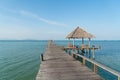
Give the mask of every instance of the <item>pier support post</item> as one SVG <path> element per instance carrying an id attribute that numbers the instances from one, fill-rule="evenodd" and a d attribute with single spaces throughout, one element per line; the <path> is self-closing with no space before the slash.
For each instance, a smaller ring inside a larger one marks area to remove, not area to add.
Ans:
<path id="1" fill-rule="evenodd" d="M 95 48 L 94 50 L 95 46 L 93 44 L 92 49 L 93 47 L 92 55 L 92 59 L 95 59 L 95 53 L 94 55 L 95 51 Z"/>
<path id="2" fill-rule="evenodd" d="M 41 54 L 41 61 L 44 61 L 43 54 Z"/>
<path id="3" fill-rule="evenodd" d="M 91 49 L 89 47 L 89 55 L 88 55 L 90 59 L 91 55 Z"/>
<path id="4" fill-rule="evenodd" d="M 98 67 L 95 63 L 94 66 L 94 73 L 96 73 L 97 75 L 98 71 Z"/>

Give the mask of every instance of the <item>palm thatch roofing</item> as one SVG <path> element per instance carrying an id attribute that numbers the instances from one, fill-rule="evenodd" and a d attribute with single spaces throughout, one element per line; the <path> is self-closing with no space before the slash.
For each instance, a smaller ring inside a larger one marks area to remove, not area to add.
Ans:
<path id="1" fill-rule="evenodd" d="M 71 38 L 75 39 L 76 38 L 95 38 L 95 36 L 90 33 L 87 32 L 78 26 L 76 29 L 69 34 L 68 34 L 66 38 L 70 39 Z"/>

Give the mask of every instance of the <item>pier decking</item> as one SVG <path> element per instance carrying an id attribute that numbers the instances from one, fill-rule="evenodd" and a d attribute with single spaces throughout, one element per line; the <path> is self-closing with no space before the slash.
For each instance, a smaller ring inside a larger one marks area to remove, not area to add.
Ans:
<path id="1" fill-rule="evenodd" d="M 40 67 L 38 74 L 36 78 L 36 80 L 102 80 L 102 78 L 98 76 L 98 75 L 93 72 L 88 68 L 84 65 L 83 64 L 76 60 L 68 54 L 67 55 L 65 51 L 60 48 L 62 47 L 57 46 L 51 41 L 49 41 L 48 44 L 46 51 L 46 54 L 44 56 L 44 60 L 45 61 L 41 62 Z"/>

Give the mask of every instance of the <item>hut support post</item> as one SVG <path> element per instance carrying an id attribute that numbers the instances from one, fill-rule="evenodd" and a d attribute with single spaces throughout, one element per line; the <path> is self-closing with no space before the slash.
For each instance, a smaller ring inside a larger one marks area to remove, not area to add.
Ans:
<path id="1" fill-rule="evenodd" d="M 88 55 L 90 59 L 91 55 L 91 49 L 89 47 L 89 55 Z"/>
<path id="2" fill-rule="evenodd" d="M 70 38 L 67 40 L 69 40 L 68 43 L 69 46 L 70 42 Z"/>
<path id="3" fill-rule="evenodd" d="M 75 44 L 75 39 L 73 39 L 73 47 Z"/>
<path id="4" fill-rule="evenodd" d="M 82 44 L 84 44 L 84 38 L 82 38 Z"/>
<path id="5" fill-rule="evenodd" d="M 89 56 L 88 54 L 89 58 L 91 57 L 91 53 L 90 44 L 91 38 L 87 38 L 89 39 L 88 44 Z"/>
<path id="6" fill-rule="evenodd" d="M 88 45 L 90 49 L 90 44 L 91 38 L 89 38 L 89 42 Z"/>
<path id="7" fill-rule="evenodd" d="M 92 53 L 93 51 L 92 55 L 92 59 L 95 59 L 94 51 L 95 52 L 94 47 L 93 46 L 93 50 Z"/>

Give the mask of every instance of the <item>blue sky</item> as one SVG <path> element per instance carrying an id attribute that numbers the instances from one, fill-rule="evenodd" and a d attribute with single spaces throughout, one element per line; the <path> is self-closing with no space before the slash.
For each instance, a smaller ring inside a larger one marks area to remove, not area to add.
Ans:
<path id="1" fill-rule="evenodd" d="M 120 0 L 0 0 L 0 39 L 19 39 L 17 40 L 26 39 L 39 39 L 37 40 L 44 39 L 65 39 L 66 35 L 72 31 L 78 26 L 95 35 L 97 40 L 120 40 Z"/>

